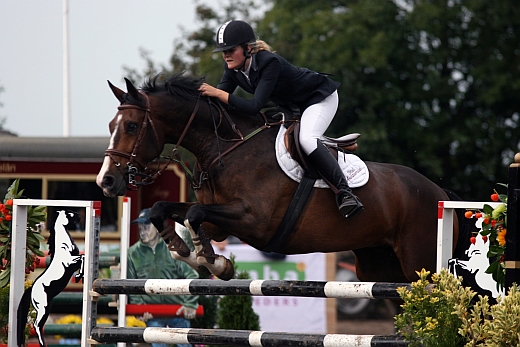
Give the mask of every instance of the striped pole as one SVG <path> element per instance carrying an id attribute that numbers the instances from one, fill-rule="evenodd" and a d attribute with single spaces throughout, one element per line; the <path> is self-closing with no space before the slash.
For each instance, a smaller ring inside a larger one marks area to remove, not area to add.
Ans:
<path id="1" fill-rule="evenodd" d="M 177 328 L 132 328 L 110 327 L 94 327 L 90 338 L 101 343 L 110 342 L 158 343 L 177 344 L 227 345 L 244 346 L 275 347 L 289 346 L 324 347 L 371 347 L 394 346 L 408 346 L 403 337 L 395 335 L 386 336 L 368 335 L 324 334 L 308 334 L 280 333 L 257 331 L 213 329 Z"/>
<path id="2" fill-rule="evenodd" d="M 340 298 L 400 299 L 396 288 L 403 287 L 411 288 L 410 284 L 406 283 L 351 282 L 342 282 L 332 281 L 328 282 L 312 281 L 257 280 L 245 280 L 235 279 L 227 281 L 200 279 L 129 279 L 125 280 L 97 279 L 93 283 L 92 290 L 100 294 L 140 294 L 163 295 L 239 295 L 262 296 L 286 296 L 309 297 Z"/>

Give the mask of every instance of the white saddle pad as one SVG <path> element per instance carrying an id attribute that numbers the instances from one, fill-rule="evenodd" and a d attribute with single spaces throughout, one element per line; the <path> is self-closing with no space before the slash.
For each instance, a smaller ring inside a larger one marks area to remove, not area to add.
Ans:
<path id="1" fill-rule="evenodd" d="M 369 176 L 369 172 L 365 163 L 357 156 L 353 154 L 345 154 L 340 152 L 338 156 L 338 162 L 347 180 L 349 187 L 353 188 L 362 186 L 368 182 Z M 287 150 L 284 143 L 284 138 L 286 130 L 285 126 L 281 126 L 275 142 L 275 148 L 277 160 L 280 167 L 291 179 L 297 182 L 300 182 L 303 175 L 303 170 L 296 160 L 293 159 Z M 314 187 L 319 188 L 329 188 L 325 181 L 322 178 L 315 181 Z"/>

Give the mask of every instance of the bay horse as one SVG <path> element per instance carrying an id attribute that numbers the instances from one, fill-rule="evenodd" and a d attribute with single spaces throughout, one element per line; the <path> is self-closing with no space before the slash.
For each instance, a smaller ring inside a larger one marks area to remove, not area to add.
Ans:
<path id="1" fill-rule="evenodd" d="M 226 110 L 215 100 L 201 96 L 198 89 L 203 79 L 175 74 L 163 81 L 151 79 L 139 90 L 126 78 L 127 93 L 108 82 L 120 104 L 117 113 L 109 124 L 111 139 L 96 181 L 106 196 L 125 195 L 128 186 L 150 183 L 163 168 L 158 160 L 165 144 L 176 144 L 170 159 L 175 158 L 178 145 L 193 153 L 197 160 L 193 174 L 197 202 L 156 202 L 152 208 L 150 219 L 170 246 L 173 255 L 188 262 L 192 267 L 205 266 L 220 279 L 229 279 L 234 275 L 231 261 L 214 253 L 209 240 L 223 241 L 229 234 L 258 249 L 264 250 L 279 227 L 298 185 L 285 174 L 277 163 L 274 145 L 280 124 L 271 124 L 261 115 L 254 116 L 231 110 Z M 437 208 L 439 200 L 450 200 L 446 192 L 424 176 L 409 167 L 385 163 L 366 162 L 369 172 L 369 182 L 353 191 L 365 205 L 364 213 L 347 220 L 338 212 L 334 194 L 330 189 L 314 188 L 290 235 L 276 252 L 284 254 L 296 254 L 353 250 L 356 256 L 356 274 L 361 281 L 409 282 L 419 279 L 416 272 L 424 268 L 434 273 L 436 264 L 437 226 Z M 189 229 L 195 244 L 195 252 L 191 252 L 175 233 L 168 219 L 184 224 Z M 458 222 L 454 220 L 454 245 L 458 236 Z M 155 174 L 149 173 L 153 160 L 158 163 Z"/>

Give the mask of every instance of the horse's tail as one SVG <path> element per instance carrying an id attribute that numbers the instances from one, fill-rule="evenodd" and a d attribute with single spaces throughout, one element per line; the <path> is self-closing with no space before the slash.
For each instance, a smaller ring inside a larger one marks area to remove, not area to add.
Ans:
<path id="1" fill-rule="evenodd" d="M 31 288 L 26 289 L 23 295 L 19 304 L 17 312 L 17 342 L 18 346 L 24 346 L 25 342 L 25 328 L 30 307 L 31 296 L 32 292 L 32 286 Z"/>
<path id="2" fill-rule="evenodd" d="M 473 218 L 469 219 L 464 216 L 464 211 L 460 209 L 456 209 L 455 211 L 458 219 L 459 233 L 455 249 L 453 254 L 453 258 L 460 258 L 469 247 L 470 245 L 470 239 L 474 232 L 479 231 L 475 224 L 476 220 Z M 464 201 L 457 194 L 450 190 L 444 189 L 450 200 L 451 201 Z"/>

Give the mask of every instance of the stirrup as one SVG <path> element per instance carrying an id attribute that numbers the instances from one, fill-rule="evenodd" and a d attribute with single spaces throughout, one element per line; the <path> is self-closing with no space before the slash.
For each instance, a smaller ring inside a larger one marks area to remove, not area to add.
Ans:
<path id="1" fill-rule="evenodd" d="M 360 201 L 355 195 L 350 192 L 346 192 L 342 195 L 341 193 L 340 202 L 338 200 L 338 207 L 341 214 L 347 219 L 356 216 L 364 210 L 364 207 Z"/>

